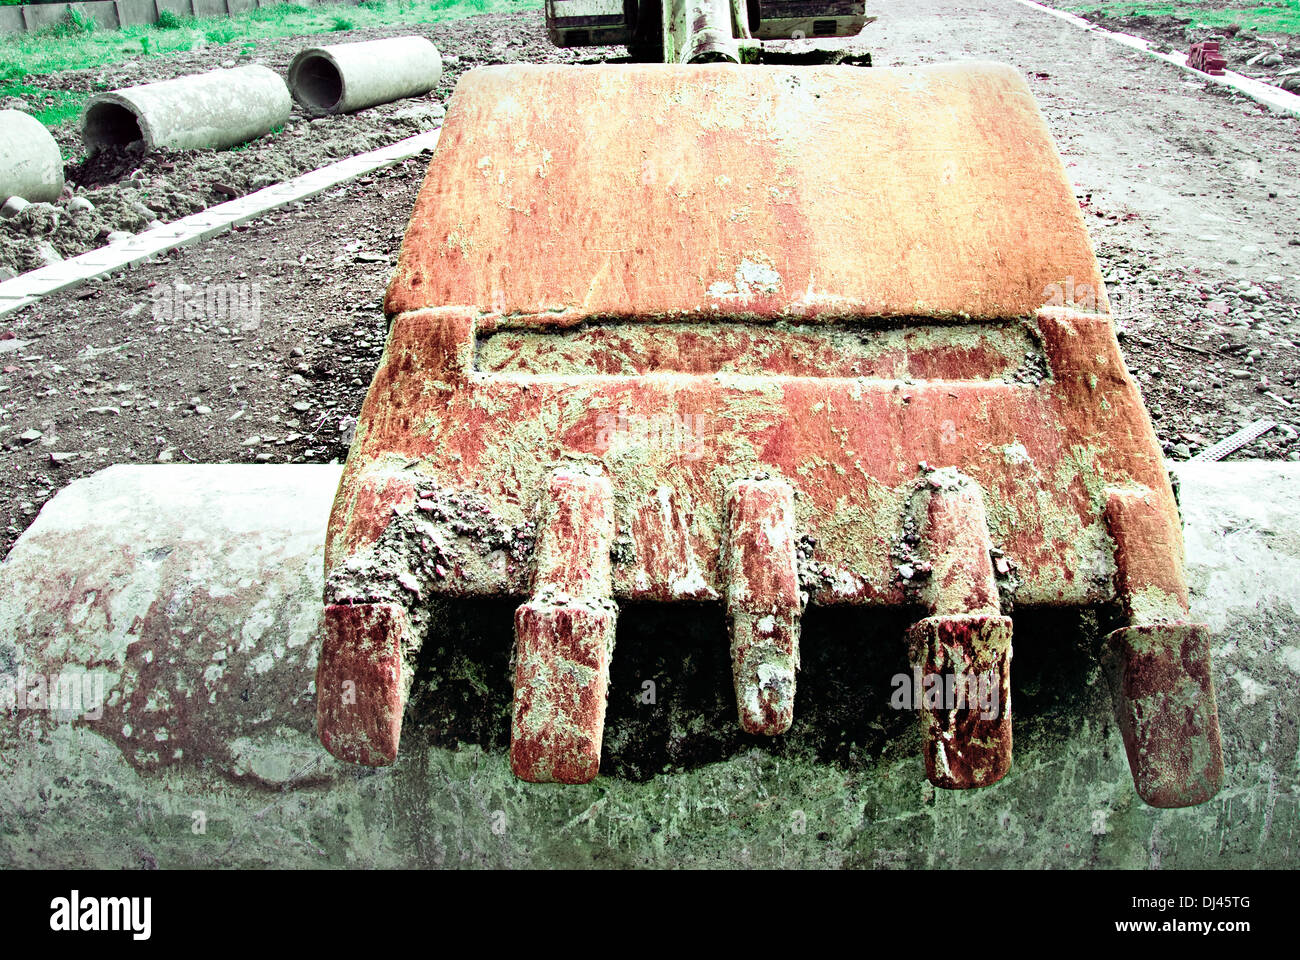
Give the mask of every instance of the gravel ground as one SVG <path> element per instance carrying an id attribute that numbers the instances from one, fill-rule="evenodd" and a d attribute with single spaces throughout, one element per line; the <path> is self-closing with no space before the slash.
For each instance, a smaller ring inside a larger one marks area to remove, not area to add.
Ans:
<path id="1" fill-rule="evenodd" d="M 379 304 L 426 164 L 419 158 L 252 222 L 247 228 L 0 318 L 0 551 L 5 551 L 50 496 L 69 481 L 116 462 L 184 461 L 321 462 L 342 458 L 386 332 Z M 1253 102 L 1115 44 L 1093 41 L 1075 28 L 1008 0 L 977 3 L 922 1 L 892 5 L 852 46 L 886 66 L 975 58 L 1002 60 L 1024 70 L 1056 137 L 1092 231 L 1116 306 L 1127 360 L 1143 388 L 1166 451 L 1179 459 L 1263 416 L 1284 424 L 1235 456 L 1300 460 L 1300 388 L 1295 361 L 1300 334 L 1300 200 L 1297 196 L 1300 121 L 1269 113 Z M 497 59 L 590 59 L 547 47 L 540 13 L 471 19 L 428 31 L 453 61 L 448 74 Z M 431 112 L 447 91 L 447 83 L 433 97 L 322 124 L 344 153 L 356 152 L 415 132 L 384 119 L 414 106 Z M 172 155 L 173 174 L 239 159 Z M 212 300 L 218 287 L 235 303 L 259 302 L 255 320 Z M 206 292 L 206 310 L 187 318 L 176 302 Z M 142 61 L 172 75 L 207 62 Z M 304 145 L 296 172 L 329 159 Z M 288 41 L 271 65 L 283 67 L 297 43 Z M 315 142 L 317 124 L 298 122 L 304 141 Z M 284 137 L 259 147 L 273 157 Z"/>
<path id="2" fill-rule="evenodd" d="M 1228 69 L 1294 92 L 1300 92 L 1300 42 L 1293 36 L 1281 33 L 1259 32 L 1243 29 L 1238 23 L 1222 28 L 1192 27 L 1192 18 L 1169 15 L 1109 16 L 1100 10 L 1083 12 L 1074 10 L 1072 4 L 1042 0 L 1046 5 L 1073 12 L 1108 30 L 1139 36 L 1157 43 L 1161 52 L 1176 50 L 1186 52 L 1192 44 L 1207 40 L 1219 40 L 1222 54 L 1228 62 Z M 1255 0 L 1224 3 L 1223 7 L 1257 7 Z"/>

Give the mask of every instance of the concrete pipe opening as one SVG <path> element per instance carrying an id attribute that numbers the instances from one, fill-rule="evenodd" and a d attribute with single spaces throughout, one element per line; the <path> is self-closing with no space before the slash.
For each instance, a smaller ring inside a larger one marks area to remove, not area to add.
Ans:
<path id="1" fill-rule="evenodd" d="M 343 99 L 344 87 L 343 77 L 337 65 L 324 53 L 306 50 L 292 65 L 289 76 L 289 86 L 306 109 L 311 113 L 326 114 L 337 112 Z"/>
<path id="2" fill-rule="evenodd" d="M 441 56 L 432 42 L 421 36 L 405 36 L 303 49 L 296 55 L 289 68 L 288 81 L 291 92 L 306 113 L 313 116 L 347 113 L 409 97 L 424 96 L 437 87 L 442 71 Z"/>
<path id="3" fill-rule="evenodd" d="M 109 100 L 92 103 L 87 109 L 83 123 L 83 138 L 91 152 L 108 147 L 118 147 L 144 141 L 145 137 L 139 118 L 129 107 Z"/>

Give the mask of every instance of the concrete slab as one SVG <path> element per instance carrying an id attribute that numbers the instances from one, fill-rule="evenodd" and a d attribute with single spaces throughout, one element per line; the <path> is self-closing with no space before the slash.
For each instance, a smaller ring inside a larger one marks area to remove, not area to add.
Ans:
<path id="1" fill-rule="evenodd" d="M 186 17 L 193 16 L 194 10 L 192 0 L 154 0 L 159 13 L 166 11 L 173 13 L 181 17 Z"/>
<path id="2" fill-rule="evenodd" d="M 121 25 L 118 15 L 116 3 L 112 0 L 91 0 L 91 2 L 74 3 L 70 5 L 95 21 L 98 28 L 110 30 L 118 29 Z"/>
<path id="3" fill-rule="evenodd" d="M 21 7 L 17 6 L 0 6 L 0 34 L 7 33 L 20 33 L 26 31 L 26 22 Z"/>
<path id="4" fill-rule="evenodd" d="M 157 21 L 157 10 L 153 0 L 115 0 L 119 22 L 124 26 L 150 24 Z"/>
<path id="5" fill-rule="evenodd" d="M 66 17 L 69 9 L 68 3 L 51 3 L 35 5 L 31 4 L 21 7 L 27 32 L 33 33 L 63 21 Z"/>

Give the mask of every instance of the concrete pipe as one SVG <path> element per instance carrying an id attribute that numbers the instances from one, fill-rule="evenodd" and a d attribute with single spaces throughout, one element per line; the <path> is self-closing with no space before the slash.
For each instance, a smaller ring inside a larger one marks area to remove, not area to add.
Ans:
<path id="1" fill-rule="evenodd" d="M 63 162 L 58 145 L 45 127 L 32 116 L 18 110 L 0 110 L 0 203 L 14 195 L 32 202 L 50 202 L 58 199 L 64 186 Z"/>
<path id="2" fill-rule="evenodd" d="M 307 113 L 318 116 L 350 112 L 399 99 L 424 95 L 434 88 L 442 75 L 442 57 L 432 42 L 420 36 L 405 36 L 355 43 L 306 48 L 295 57 L 289 69 L 289 85 L 294 97 Z"/>
<path id="3" fill-rule="evenodd" d="M 143 141 L 148 149 L 224 149 L 262 136 L 287 122 L 293 104 L 283 79 L 272 70 L 256 64 L 225 70 L 219 70 L 93 95 L 82 118 L 82 136 L 90 151 Z"/>
<path id="4" fill-rule="evenodd" d="M 336 762 L 316 741 L 314 681 L 322 618 L 324 526 L 342 467 L 317 465 L 120 465 L 72 483 L 49 501 L 0 567 L 0 868 L 13 870 L 167 868 L 555 868 L 629 863 L 743 869 L 868 864 L 920 869 L 940 839 L 954 868 L 1028 859 L 1054 869 L 1160 861 L 1163 868 L 1295 868 L 1300 801 L 1294 790 L 1300 644 L 1300 463 L 1178 463 L 1193 613 L 1224 640 L 1215 678 L 1232 764 L 1221 802 L 1170 812 L 1137 804 L 1110 706 L 1088 669 L 1097 626 L 1029 611 L 1018 624 L 1025 649 L 1042 651 L 1021 673 L 1061 687 L 1036 706 L 1018 776 L 959 797 L 920 790 L 920 760 L 903 753 L 846 769 L 811 747 L 779 757 L 732 745 L 731 714 L 689 697 L 672 708 L 717 754 L 645 779 L 611 773 L 600 781 L 610 799 L 591 813 L 591 793 L 524 788 L 513 777 L 505 750 L 465 725 L 451 733 L 413 714 L 397 764 L 365 771 Z M 488 652 L 511 635 L 475 614 L 443 625 L 437 641 L 458 666 L 437 693 L 478 718 L 494 703 L 510 704 L 505 664 Z M 664 846 L 665 803 L 703 795 L 746 812 L 762 792 L 795 798 L 811 828 L 794 833 L 785 815 L 746 814 L 741 826 L 763 842 L 737 844 L 735 816 L 682 816 Z M 905 728 L 884 695 L 874 705 L 838 697 L 819 704 L 826 719 L 791 732 L 808 744 L 835 723 L 879 721 L 881 730 Z M 628 695 L 621 738 L 627 751 L 657 729 Z M 1036 828 L 989 852 L 987 824 L 998 819 Z M 714 637 L 711 618 L 687 617 L 676 650 Z M 820 626 L 822 645 L 856 656 L 841 618 Z M 1221 834 L 1226 809 L 1237 819 L 1233 842 L 1225 852 L 1204 838 Z M 659 636 L 648 629 L 620 638 L 627 658 Z M 865 811 L 860 826 L 819 833 L 847 809 Z M 1109 825 L 1079 844 L 1079 826 L 1109 810 Z"/>

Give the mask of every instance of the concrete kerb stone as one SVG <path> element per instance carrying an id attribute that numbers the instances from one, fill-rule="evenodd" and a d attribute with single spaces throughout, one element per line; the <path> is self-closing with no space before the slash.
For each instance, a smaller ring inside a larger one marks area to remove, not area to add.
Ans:
<path id="1" fill-rule="evenodd" d="M 207 239 L 290 203 L 309 199 L 339 184 L 417 155 L 436 146 L 441 129 L 435 129 L 408 138 L 384 148 L 341 161 L 142 233 L 122 243 L 100 248 L 0 283 L 0 315 L 23 308 L 41 297 L 142 262 L 171 250 Z"/>
<path id="2" fill-rule="evenodd" d="M 69 5 L 65 3 L 53 3 L 51 4 L 25 5 L 21 8 L 24 21 L 25 28 L 28 33 L 33 33 L 63 21 L 68 13 Z"/>
<path id="3" fill-rule="evenodd" d="M 1023 5 L 1035 9 L 1102 37 L 1166 62 L 1192 74 L 1202 81 L 1230 87 L 1277 111 L 1300 117 L 1300 96 L 1247 76 L 1226 70 L 1222 75 L 1209 74 L 1188 65 L 1188 53 L 1179 51 L 1162 52 L 1154 48 L 1155 44 L 1143 38 L 1128 34 L 1105 30 L 1082 17 L 1030 0 L 1014 0 Z"/>

